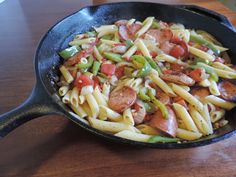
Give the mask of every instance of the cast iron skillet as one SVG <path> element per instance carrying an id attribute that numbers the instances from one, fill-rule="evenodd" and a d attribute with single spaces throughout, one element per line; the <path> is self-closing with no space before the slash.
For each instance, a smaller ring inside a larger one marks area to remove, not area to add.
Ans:
<path id="1" fill-rule="evenodd" d="M 141 21 L 150 16 L 154 16 L 158 19 L 169 22 L 176 22 L 184 24 L 187 28 L 202 29 L 217 37 L 218 40 L 224 44 L 224 46 L 230 48 L 229 54 L 231 59 L 236 58 L 236 48 L 235 44 L 236 40 L 236 35 L 235 30 L 226 17 L 206 9 L 191 5 L 167 5 L 151 3 L 137 2 L 127 2 L 125 3 L 117 3 L 86 7 L 60 21 L 50 29 L 44 36 L 38 46 L 35 57 L 36 84 L 30 96 L 23 104 L 11 111 L 0 116 L 0 137 L 3 137 L 11 131 L 22 124 L 37 117 L 50 114 L 58 114 L 68 118 L 85 129 L 108 140 L 140 146 L 159 148 L 183 148 L 207 145 L 224 139 L 233 135 L 236 131 L 236 116 L 235 110 L 230 111 L 226 116 L 229 121 L 228 125 L 218 130 L 212 135 L 193 142 L 185 142 L 180 144 L 174 143 L 164 144 L 160 143 L 154 144 L 136 142 L 124 139 L 102 132 L 91 127 L 72 115 L 69 111 L 70 111 L 61 101 L 57 93 L 56 78 L 57 80 L 59 74 L 58 67 L 62 62 L 57 53 L 68 46 L 68 44 L 76 34 L 88 31 L 93 26 L 99 26 L 105 24 L 110 24 L 120 19 L 127 19 L 134 18 Z M 231 61 L 236 64 L 235 60 Z"/>

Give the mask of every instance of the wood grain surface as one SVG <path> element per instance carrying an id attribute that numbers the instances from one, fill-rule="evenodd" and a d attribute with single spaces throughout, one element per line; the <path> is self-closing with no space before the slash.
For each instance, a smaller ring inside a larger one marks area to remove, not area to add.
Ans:
<path id="1" fill-rule="evenodd" d="M 236 136 L 215 144 L 202 147 L 187 149 L 169 150 L 147 149 L 111 143 L 105 140 L 90 134 L 65 118 L 58 116 L 45 116 L 29 122 L 18 128 L 0 141 L 0 177 L 50 177 L 54 176 L 63 177 L 71 177 L 75 176 L 88 177 L 113 177 L 117 176 L 128 177 L 199 177 L 231 177 L 236 176 Z M 51 26 L 58 20 L 71 13 L 87 5 L 97 4 L 115 1 L 50 0 L 51 1 L 43 0 L 37 1 L 29 0 L 7 0 L 0 4 L 0 102 L 0 114 L 12 109 L 21 103 L 28 97 L 35 82 L 33 59 L 37 45 L 41 37 L 47 30 Z M 216 11 L 223 14 L 229 18 L 234 25 L 236 25 L 236 14 L 215 0 L 209 1 L 200 1 L 165 0 L 153 2 L 172 3 L 193 3 Z"/>

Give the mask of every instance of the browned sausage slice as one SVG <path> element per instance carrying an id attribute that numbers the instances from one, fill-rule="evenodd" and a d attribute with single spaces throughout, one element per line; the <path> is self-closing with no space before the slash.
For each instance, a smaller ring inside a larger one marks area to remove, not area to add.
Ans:
<path id="1" fill-rule="evenodd" d="M 199 98 L 204 98 L 209 95 L 210 95 L 210 92 L 208 88 L 200 87 L 195 87 L 197 88 L 193 88 L 191 91 L 191 93 L 194 97 L 195 96 Z"/>
<path id="2" fill-rule="evenodd" d="M 235 85 L 228 81 L 223 81 L 219 83 L 218 86 L 220 93 L 222 98 L 228 101 L 236 102 L 236 85 Z"/>
<path id="3" fill-rule="evenodd" d="M 164 74 L 160 76 L 163 80 L 174 83 L 182 85 L 191 86 L 195 84 L 195 81 L 191 78 L 185 74 L 180 72 L 173 72 L 170 74 Z"/>
<path id="4" fill-rule="evenodd" d="M 132 35 L 130 34 L 128 29 L 125 25 L 121 25 L 120 27 L 119 25 L 119 36 L 120 36 L 122 41 L 125 41 L 129 39 L 132 39 Z"/>
<path id="5" fill-rule="evenodd" d="M 163 118 L 161 111 L 159 110 L 153 115 L 151 116 L 150 125 L 151 126 L 154 128 L 155 128 L 166 134 L 171 136 L 174 137 L 176 136 L 176 134 L 178 126 L 175 114 L 173 110 L 169 107 L 168 108 L 168 117 L 167 119 Z"/>
<path id="6" fill-rule="evenodd" d="M 136 91 L 130 87 L 126 86 L 123 87 L 117 90 L 112 91 L 109 97 L 108 103 L 109 107 L 115 111 L 119 112 L 120 113 L 122 112 L 134 104 L 136 100 L 137 96 Z"/>
<path id="7" fill-rule="evenodd" d="M 170 41 L 173 36 L 173 34 L 171 30 L 169 29 L 159 29 L 161 30 L 157 29 L 152 29 L 148 31 L 147 32 L 146 34 L 153 36 L 156 40 L 160 44 L 164 43 L 166 41 Z"/>

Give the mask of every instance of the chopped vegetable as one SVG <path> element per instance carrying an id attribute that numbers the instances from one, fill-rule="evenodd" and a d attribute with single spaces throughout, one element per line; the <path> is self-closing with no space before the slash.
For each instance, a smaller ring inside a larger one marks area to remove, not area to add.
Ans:
<path id="1" fill-rule="evenodd" d="M 137 77 L 144 77 L 148 75 L 151 71 L 151 67 L 150 65 L 144 57 L 140 55 L 134 55 L 130 58 L 132 58 L 132 61 L 138 69 L 140 69 L 137 75 Z"/>
<path id="2" fill-rule="evenodd" d="M 190 40 L 194 42 L 196 42 L 202 45 L 204 45 L 211 49 L 217 56 L 218 54 L 219 56 L 220 52 L 213 44 L 213 43 L 210 42 L 205 39 L 201 36 L 196 34 L 190 34 Z"/>
<path id="3" fill-rule="evenodd" d="M 123 60 L 121 56 L 121 55 L 113 53 L 108 52 L 104 52 L 104 56 L 108 59 L 115 62 L 121 62 Z"/>
<path id="4" fill-rule="evenodd" d="M 157 135 L 158 136 L 153 136 L 147 141 L 150 143 L 156 143 L 160 142 L 165 143 L 177 142 L 181 139 L 175 138 L 173 138 L 161 136 Z"/>
<path id="5" fill-rule="evenodd" d="M 92 69 L 92 73 L 95 75 L 97 75 L 98 72 L 100 68 L 101 64 L 100 62 L 96 61 L 94 61 Z"/>
<path id="6" fill-rule="evenodd" d="M 134 45 L 133 41 L 128 39 L 128 40 L 125 41 L 125 42 L 127 49 L 128 49 Z"/>
<path id="7" fill-rule="evenodd" d="M 60 56 L 64 59 L 69 59 L 70 58 L 80 51 L 81 51 L 80 47 L 78 46 L 73 46 L 68 48 L 67 48 L 63 50 L 60 52 L 59 53 Z"/>
<path id="8" fill-rule="evenodd" d="M 109 64 L 103 63 L 101 66 L 101 72 L 108 76 L 111 76 L 115 74 L 116 66 L 113 64 Z"/>
<path id="9" fill-rule="evenodd" d="M 78 76 L 74 83 L 74 84 L 80 91 L 84 86 L 93 85 L 94 85 L 94 81 L 88 76 L 84 75 L 80 75 L 79 78 Z"/>
<path id="10" fill-rule="evenodd" d="M 162 73 L 161 69 L 153 59 L 149 57 L 145 57 L 146 60 L 148 61 L 152 68 L 156 70 L 156 72 L 157 70 L 159 74 L 163 74 Z"/>
<path id="11" fill-rule="evenodd" d="M 90 31 L 86 33 L 89 37 L 95 37 L 96 35 L 96 31 Z"/>
<path id="12" fill-rule="evenodd" d="M 156 29 L 160 29 L 161 27 L 161 25 L 155 18 L 152 23 L 151 28 Z"/>
<path id="13" fill-rule="evenodd" d="M 143 87 L 145 88 L 140 89 L 139 93 L 138 94 L 138 98 L 144 101 L 149 102 L 151 100 L 150 97 L 146 94 L 147 92 L 147 88 Z"/>
<path id="14" fill-rule="evenodd" d="M 78 67 L 76 68 L 83 69 L 87 69 L 91 67 L 93 65 L 94 59 L 92 55 L 90 55 L 88 59 L 87 58 L 85 63 L 81 63 L 83 62 L 83 60 L 79 61 L 81 62 L 76 65 Z"/>
<path id="15" fill-rule="evenodd" d="M 148 91 L 148 95 L 150 98 L 152 103 L 154 103 L 160 110 L 164 118 L 167 119 L 168 117 L 168 110 L 166 106 L 156 98 L 150 89 Z"/>
<path id="16" fill-rule="evenodd" d="M 153 103 L 147 102 L 142 103 L 144 104 L 144 107 L 147 113 L 153 113 L 157 110 L 155 105 Z"/>
<path id="17" fill-rule="evenodd" d="M 113 36 L 114 35 L 109 34 L 107 35 L 105 35 L 101 37 L 102 39 L 111 40 L 112 40 Z"/>

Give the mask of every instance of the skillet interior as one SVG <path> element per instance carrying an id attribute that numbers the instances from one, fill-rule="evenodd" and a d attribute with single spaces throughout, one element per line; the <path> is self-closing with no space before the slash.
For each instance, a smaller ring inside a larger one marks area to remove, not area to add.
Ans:
<path id="1" fill-rule="evenodd" d="M 57 89 L 55 81 L 59 74 L 58 67 L 62 62 L 57 53 L 68 46 L 68 44 L 76 34 L 85 32 L 91 29 L 92 26 L 99 26 L 105 24 L 110 24 L 120 19 L 127 19 L 134 18 L 142 21 L 148 16 L 153 16 L 161 20 L 169 22 L 175 22 L 184 24 L 188 28 L 201 29 L 207 31 L 218 39 L 226 47 L 230 48 L 229 54 L 234 65 L 236 62 L 232 59 L 236 58 L 236 47 L 234 43 L 236 40 L 236 34 L 224 25 L 213 19 L 188 10 L 172 6 L 150 3 L 131 2 L 133 3 L 121 3 L 107 4 L 99 6 L 87 7 L 67 17 L 58 23 L 49 30 L 40 42 L 35 58 L 35 67 L 38 79 L 42 82 L 45 89 L 51 98 L 60 106 L 60 110 L 63 114 L 83 127 L 94 133 L 98 134 L 109 139 L 136 145 L 140 145 L 159 148 L 177 148 L 199 146 L 209 144 L 228 137 L 235 133 L 236 125 L 235 117 L 236 117 L 235 109 L 227 113 L 226 117 L 229 122 L 227 126 L 218 130 L 212 135 L 193 142 L 189 142 L 178 144 L 173 143 L 169 144 L 156 144 L 142 143 L 121 139 L 94 129 L 88 126 L 77 119 L 67 112 L 68 108 L 62 104 L 58 95 L 57 94 Z"/>

